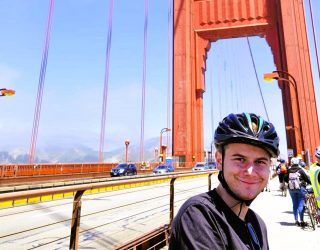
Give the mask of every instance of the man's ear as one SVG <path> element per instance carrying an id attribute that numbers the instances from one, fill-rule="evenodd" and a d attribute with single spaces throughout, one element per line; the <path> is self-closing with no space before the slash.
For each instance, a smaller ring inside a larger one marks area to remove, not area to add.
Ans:
<path id="1" fill-rule="evenodd" d="M 222 170 L 222 156 L 221 152 L 217 151 L 215 153 L 215 157 L 217 164 L 217 168 L 218 170 Z"/>

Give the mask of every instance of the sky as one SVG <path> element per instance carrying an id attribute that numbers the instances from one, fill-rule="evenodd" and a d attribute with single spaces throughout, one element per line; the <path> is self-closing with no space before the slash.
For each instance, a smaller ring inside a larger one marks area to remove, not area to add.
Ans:
<path id="1" fill-rule="evenodd" d="M 37 141 L 37 148 L 55 146 L 63 147 L 81 145 L 98 150 L 100 141 L 100 127 L 108 29 L 109 0 L 55 0 L 50 43 Z M 49 0 L 0 0 L 0 87 L 17 90 L 15 96 L 0 98 L 1 114 L 0 124 L 1 138 L 0 150 L 8 151 L 13 149 L 28 152 L 31 140 L 31 136 L 48 13 Z M 140 146 L 141 90 L 143 76 L 144 0 L 115 0 L 113 12 L 107 108 L 106 115 L 106 128 L 104 150 L 107 151 L 124 146 L 124 140 L 129 139 L 131 145 Z M 246 39 L 223 40 L 213 43 L 207 59 L 206 84 L 206 92 L 204 96 L 204 119 L 205 149 L 209 150 L 212 138 L 212 132 L 221 118 L 231 112 L 256 112 L 266 117 L 259 92 Z M 146 86 L 144 136 L 145 140 L 159 136 L 161 129 L 168 126 L 168 112 L 167 108 L 169 71 L 168 56 L 170 35 L 168 22 L 169 0 L 149 0 L 148 30 L 147 37 Z M 263 73 L 275 70 L 272 55 L 269 47 L 264 39 L 255 37 L 249 39 L 254 57 L 258 75 L 270 119 L 279 131 L 281 138 L 281 151 L 286 153 L 286 145 L 281 94 L 276 82 L 272 84 L 263 81 Z M 320 26 L 320 2 L 313 0 L 314 19 L 319 42 Z M 249 90 L 256 98 L 253 103 L 243 102 Z M 319 83 L 315 72 L 316 90 L 319 95 Z M 315 53 L 310 43 L 310 51 Z"/>

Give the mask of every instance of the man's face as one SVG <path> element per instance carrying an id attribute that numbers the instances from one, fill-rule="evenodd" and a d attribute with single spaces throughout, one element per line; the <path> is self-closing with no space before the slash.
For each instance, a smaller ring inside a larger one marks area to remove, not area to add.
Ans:
<path id="1" fill-rule="evenodd" d="M 267 151 L 255 146 L 241 143 L 232 143 L 225 146 L 224 167 L 224 175 L 225 179 L 229 186 L 232 191 L 241 198 L 245 200 L 249 200 L 255 198 L 263 189 L 266 185 L 268 181 L 269 175 L 269 169 L 271 165 L 271 161 L 270 156 Z M 217 152 L 216 155 L 216 159 L 218 163 L 218 169 L 222 171 L 222 164 L 221 153 Z"/>

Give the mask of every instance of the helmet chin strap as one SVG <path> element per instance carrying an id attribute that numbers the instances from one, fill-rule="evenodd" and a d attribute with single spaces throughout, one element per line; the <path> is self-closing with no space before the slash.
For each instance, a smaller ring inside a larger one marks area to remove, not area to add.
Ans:
<path id="1" fill-rule="evenodd" d="M 235 199 L 239 201 L 241 202 L 239 203 L 244 203 L 248 206 L 250 206 L 250 205 L 255 198 L 254 198 L 250 200 L 245 200 L 241 198 L 232 191 L 226 181 L 223 174 L 224 170 L 224 159 L 225 151 L 223 146 L 222 149 L 222 169 L 220 172 L 219 170 L 218 179 L 222 185 L 222 186 L 227 192 L 227 193 Z"/>
<path id="2" fill-rule="evenodd" d="M 229 187 L 223 175 L 223 171 L 220 171 L 218 175 L 218 178 L 223 187 L 227 192 L 227 193 L 235 199 L 246 204 L 247 206 L 251 206 L 250 205 L 254 199 L 248 200 L 244 200 L 242 199 L 233 192 Z"/>

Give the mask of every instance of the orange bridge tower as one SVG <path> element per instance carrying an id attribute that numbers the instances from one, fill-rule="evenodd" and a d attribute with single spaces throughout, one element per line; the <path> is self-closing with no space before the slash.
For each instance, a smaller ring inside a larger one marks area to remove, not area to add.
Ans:
<path id="1" fill-rule="evenodd" d="M 311 68 L 310 55 L 308 45 L 303 0 L 174 0 L 174 25 L 173 30 L 174 34 L 173 119 L 173 155 L 179 157 L 181 162 L 203 161 L 204 142 L 203 137 L 203 94 L 205 90 L 204 74 L 206 69 L 206 56 L 211 44 L 219 39 L 239 37 L 256 36 L 264 37 L 267 41 L 271 48 L 277 70 L 281 73 L 280 77 L 289 80 L 291 76 L 294 80 L 295 86 L 279 80 L 279 86 L 282 92 L 288 148 L 292 148 L 295 154 L 304 154 L 309 151 L 312 155 L 315 148 L 320 142 L 319 126 Z"/>

